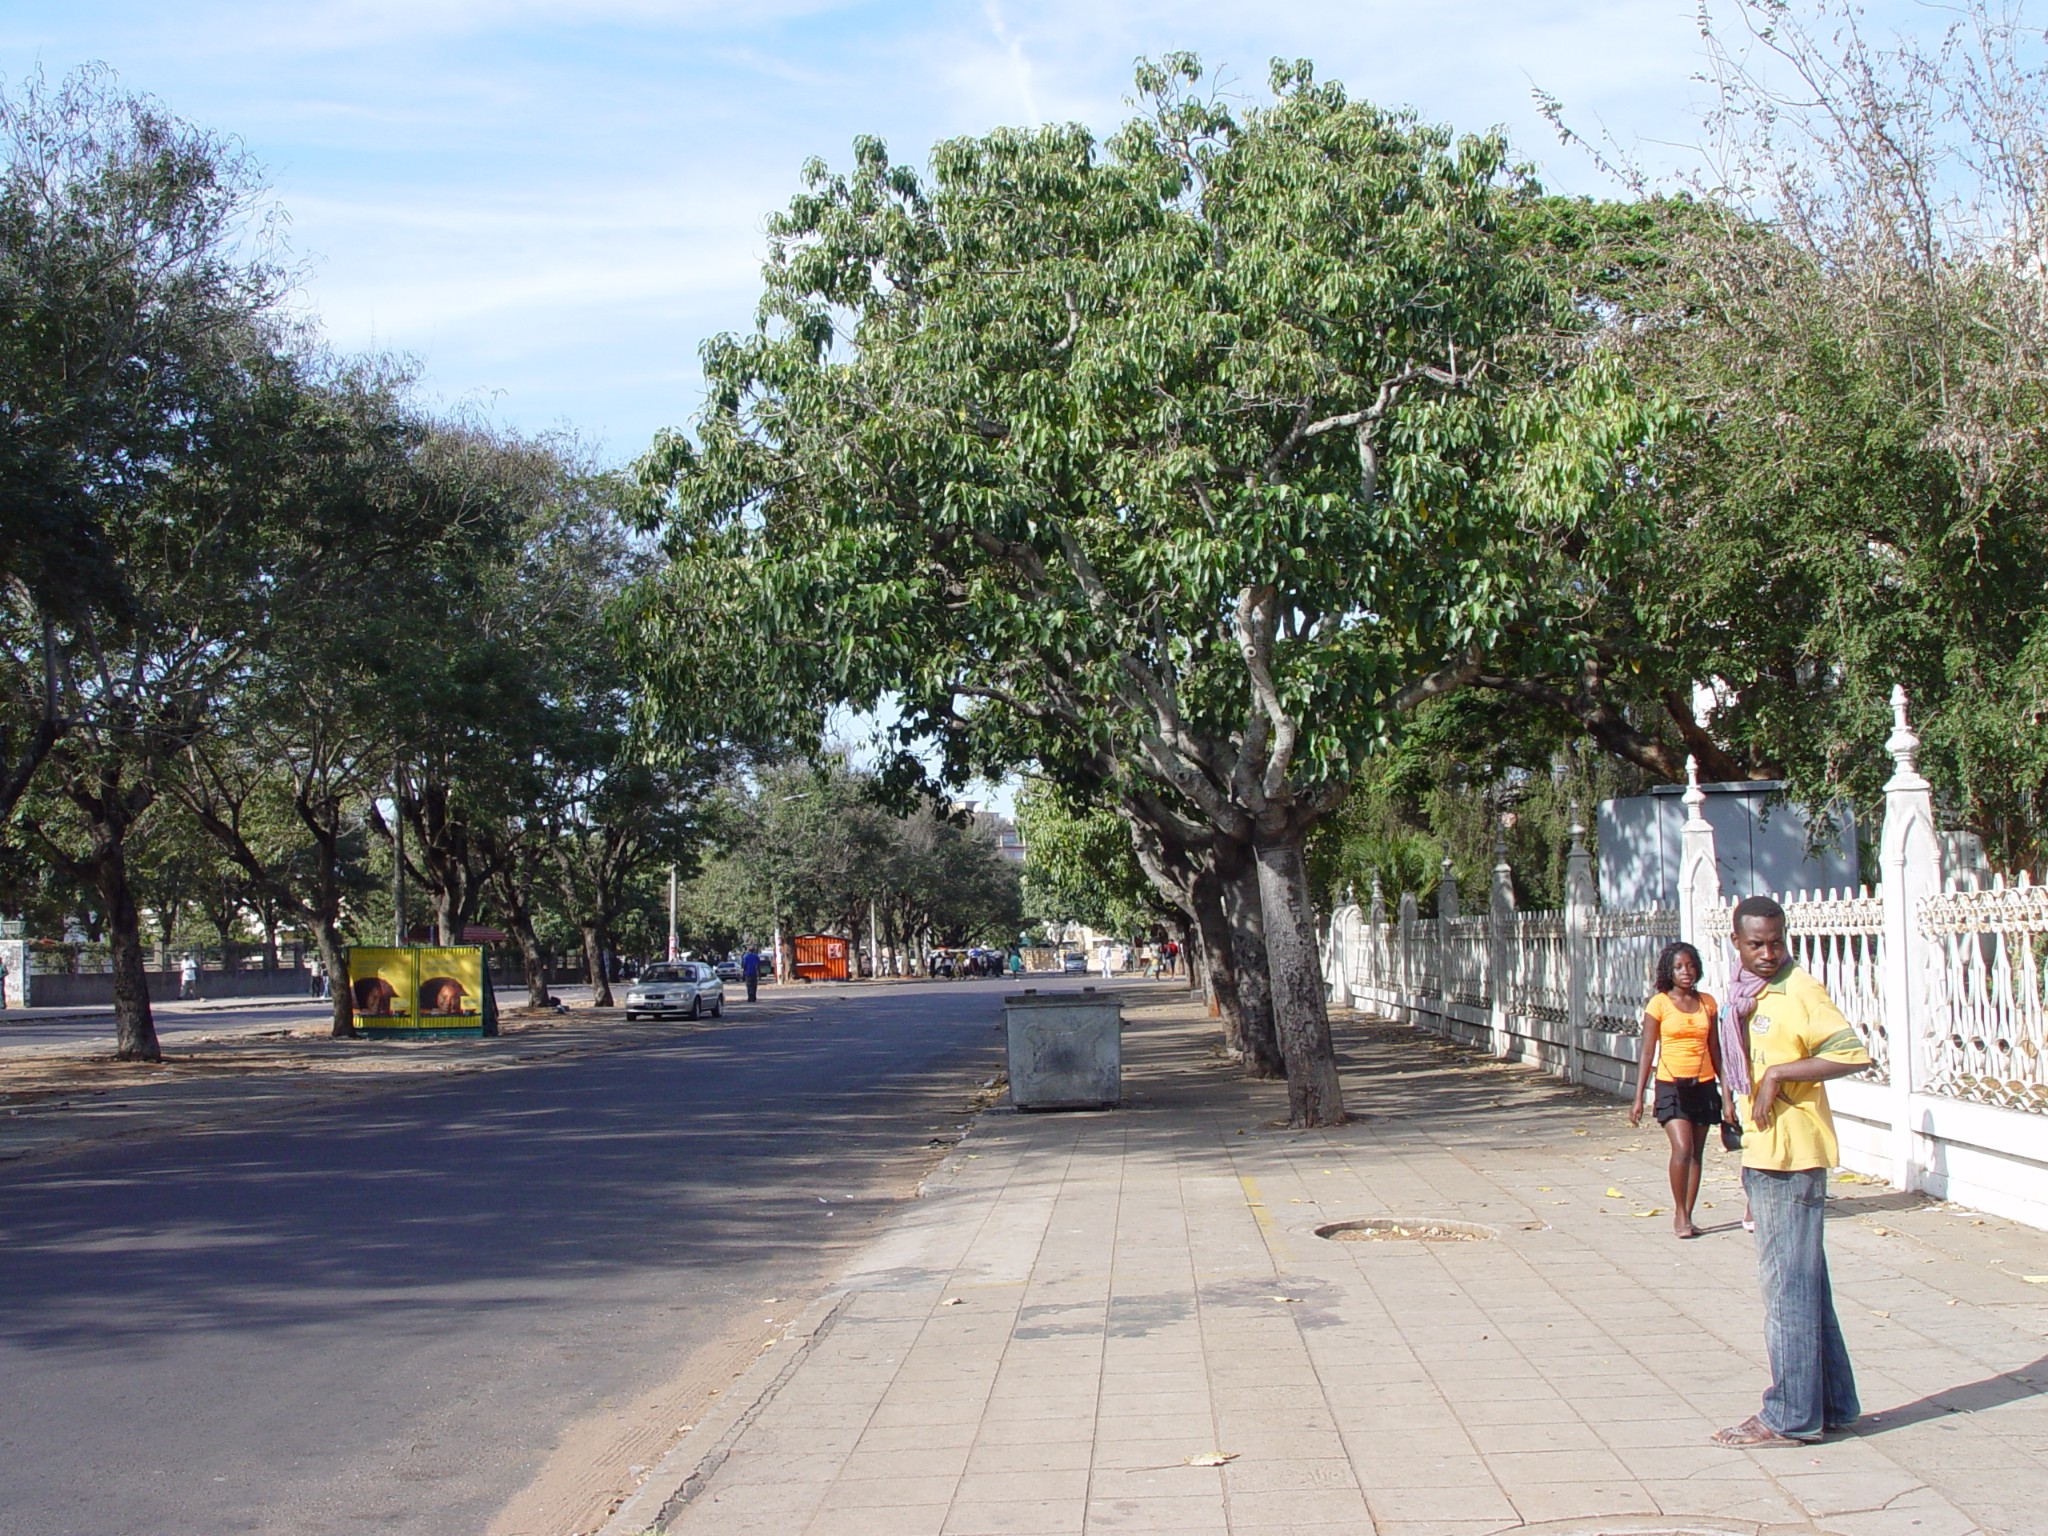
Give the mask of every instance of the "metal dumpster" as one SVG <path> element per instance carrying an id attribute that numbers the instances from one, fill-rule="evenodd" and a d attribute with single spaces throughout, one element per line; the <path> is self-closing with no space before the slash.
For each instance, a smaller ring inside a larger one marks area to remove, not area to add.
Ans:
<path id="1" fill-rule="evenodd" d="M 1089 988 L 1082 991 L 1039 992 L 1032 990 L 1005 998 L 1007 1068 L 1011 1101 L 1019 1111 L 1116 1107 L 1121 1098 L 1121 1002 Z"/>

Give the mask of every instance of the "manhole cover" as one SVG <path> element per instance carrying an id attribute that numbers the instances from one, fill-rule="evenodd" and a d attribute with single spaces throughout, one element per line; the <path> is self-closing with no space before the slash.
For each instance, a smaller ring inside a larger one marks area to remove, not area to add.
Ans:
<path id="1" fill-rule="evenodd" d="M 1490 1239 L 1498 1235 L 1492 1228 L 1477 1224 L 1429 1218 L 1392 1217 L 1364 1219 L 1327 1224 L 1314 1229 L 1319 1237 L 1340 1242 L 1466 1242 Z"/>

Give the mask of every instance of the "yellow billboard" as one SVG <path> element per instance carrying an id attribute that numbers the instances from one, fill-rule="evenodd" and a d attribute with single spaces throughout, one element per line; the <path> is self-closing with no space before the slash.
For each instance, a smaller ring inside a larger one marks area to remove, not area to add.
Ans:
<path id="1" fill-rule="evenodd" d="M 348 950 L 348 980 L 356 1030 L 363 1035 L 403 1037 L 482 1033 L 483 955 L 481 947 L 353 946 Z"/>

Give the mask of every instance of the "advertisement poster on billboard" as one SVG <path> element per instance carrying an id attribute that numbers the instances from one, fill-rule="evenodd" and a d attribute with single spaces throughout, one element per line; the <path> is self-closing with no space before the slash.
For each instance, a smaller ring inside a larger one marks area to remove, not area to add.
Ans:
<path id="1" fill-rule="evenodd" d="M 414 979 L 412 951 L 408 948 L 353 946 L 348 950 L 348 980 L 357 1030 L 367 1032 L 409 1027 L 413 1015 Z"/>
<path id="2" fill-rule="evenodd" d="M 478 947 L 421 947 L 414 951 L 419 978 L 415 990 L 418 1017 L 422 1027 L 446 1029 L 481 1024 L 482 982 L 482 950 Z"/>
<path id="3" fill-rule="evenodd" d="M 371 1037 L 413 1037 L 457 1034 L 470 1035 L 483 1033 L 483 950 L 477 946 L 422 947 L 352 946 L 348 953 L 348 977 L 356 1030 Z"/>

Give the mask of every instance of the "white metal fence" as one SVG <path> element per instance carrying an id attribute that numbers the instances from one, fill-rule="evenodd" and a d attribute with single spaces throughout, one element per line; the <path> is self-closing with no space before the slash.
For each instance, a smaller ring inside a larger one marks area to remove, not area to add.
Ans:
<path id="1" fill-rule="evenodd" d="M 1918 741 L 1906 722 L 1904 693 L 1894 690 L 1894 730 L 1885 745 L 1895 760 L 1880 848 L 1881 884 L 1874 889 L 1780 893 L 1792 958 L 1823 984 L 1872 1052 L 1873 1068 L 1829 1087 L 1848 1167 L 2047 1227 L 2048 1223 L 2048 971 L 2048 888 L 2022 878 L 1976 890 L 1947 889 L 1928 785 L 1916 770 Z M 1433 919 L 1420 916 L 1415 893 L 1403 893 L 1392 921 L 1377 887 L 1367 907 L 1344 906 L 1332 917 L 1324 965 L 1333 1000 L 1409 1022 L 1619 1095 L 1629 1091 L 1639 1056 L 1639 1024 L 1662 946 L 1683 936 L 1701 950 L 1708 991 L 1725 994 L 1731 902 L 1720 891 L 1712 835 L 1697 782 L 1688 785 L 1678 908 L 1601 912 L 1582 829 L 1574 826 L 1563 911 L 1517 912 L 1507 865 L 1497 864 L 1484 915 L 1461 915 L 1447 863 Z"/>

